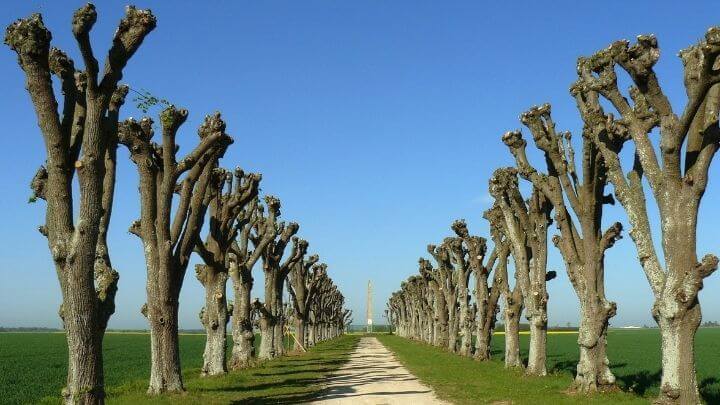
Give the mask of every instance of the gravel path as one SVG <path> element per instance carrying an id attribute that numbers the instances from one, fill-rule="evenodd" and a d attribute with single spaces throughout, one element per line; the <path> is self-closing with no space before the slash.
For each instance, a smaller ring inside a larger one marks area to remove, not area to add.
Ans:
<path id="1" fill-rule="evenodd" d="M 387 349 L 374 337 L 362 337 L 356 350 L 352 353 L 348 362 L 336 372 L 327 379 L 326 383 L 328 390 L 313 404 L 371 404 L 378 405 L 411 404 L 415 405 L 436 404 L 449 404 L 438 399 L 430 388 L 424 385 L 395 359 L 392 353 Z"/>

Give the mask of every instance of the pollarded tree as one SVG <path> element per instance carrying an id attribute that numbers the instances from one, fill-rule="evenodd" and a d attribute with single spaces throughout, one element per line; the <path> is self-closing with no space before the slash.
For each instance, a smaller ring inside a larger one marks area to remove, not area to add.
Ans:
<path id="1" fill-rule="evenodd" d="M 301 350 L 305 351 L 307 349 L 306 336 L 306 328 L 309 318 L 310 304 L 318 290 L 321 279 L 326 276 L 327 265 L 323 263 L 317 263 L 319 259 L 319 255 L 311 255 L 310 257 L 304 258 L 296 263 L 293 267 L 287 280 L 287 288 L 291 297 L 294 310 L 296 326 L 296 335 L 295 350 Z"/>
<path id="2" fill-rule="evenodd" d="M 414 314 L 412 319 L 414 323 L 413 328 L 417 339 L 430 343 L 432 342 L 432 332 L 433 314 L 431 310 L 431 293 L 426 279 L 420 275 L 413 275 L 406 282 L 408 306 L 412 308 Z"/>
<path id="3" fill-rule="evenodd" d="M 437 265 L 439 287 L 443 292 L 448 313 L 448 349 L 451 353 L 457 351 L 458 328 L 457 315 L 457 298 L 458 294 L 457 289 L 456 278 L 454 277 L 453 268 L 450 257 L 450 251 L 448 246 L 445 242 L 438 246 L 431 244 L 427 245 L 427 250 L 433 257 Z"/>
<path id="4" fill-rule="evenodd" d="M 317 342 L 322 340 L 322 326 L 324 317 L 322 312 L 323 312 L 324 303 L 328 295 L 333 293 L 336 289 L 330 277 L 326 276 L 321 278 L 318 284 L 318 291 L 310 301 L 309 317 L 307 344 L 309 346 L 314 346 Z"/>
<path id="5" fill-rule="evenodd" d="M 149 320 L 151 336 L 151 373 L 148 394 L 183 391 L 178 342 L 178 318 L 179 296 L 190 257 L 196 245 L 202 225 L 209 196 L 208 190 L 219 159 L 233 140 L 225 132 L 225 124 L 218 113 L 207 116 L 198 131 L 200 142 L 196 148 L 180 161 L 175 160 L 178 147 L 175 141 L 177 132 L 187 117 L 187 111 L 170 106 L 161 112 L 162 144 L 158 145 L 151 141 L 153 135 L 152 120 L 144 117 L 140 122 L 130 119 L 120 124 L 119 141 L 127 147 L 139 173 L 141 218 L 133 223 L 129 231 L 140 237 L 143 243 L 147 269 L 147 302 L 142 312 Z M 176 193 L 179 197 L 176 206 L 173 210 L 173 197 Z"/>
<path id="6" fill-rule="evenodd" d="M 412 292 L 408 287 L 409 279 L 400 283 L 400 291 L 398 291 L 398 298 L 402 311 L 401 317 L 403 320 L 405 325 L 404 329 L 405 337 L 412 339 L 416 339 L 417 337 L 415 326 L 416 325 L 415 316 L 416 315 L 414 297 L 411 296 Z"/>
<path id="7" fill-rule="evenodd" d="M 321 340 L 327 340 L 332 339 L 340 335 L 342 330 L 344 319 L 344 297 L 337 287 L 334 285 L 327 293 L 320 296 L 321 332 Z"/>
<path id="8" fill-rule="evenodd" d="M 392 312 L 390 307 L 389 300 L 387 304 L 386 302 L 386 308 L 384 311 L 384 317 L 388 320 L 389 332 L 391 334 L 393 334 L 395 330 L 395 321 L 393 317 L 395 315 L 390 312 Z"/>
<path id="9" fill-rule="evenodd" d="M 446 348 L 448 347 L 448 312 L 444 293 L 442 289 L 442 278 L 438 270 L 433 268 L 431 262 L 423 258 L 419 258 L 419 270 L 421 274 L 425 279 L 428 285 L 429 290 L 432 295 L 433 323 L 433 330 L 432 334 L 433 338 L 431 343 L 436 346 Z"/>
<path id="10" fill-rule="evenodd" d="M 582 392 L 591 392 L 615 385 L 615 377 L 610 370 L 606 352 L 606 338 L 609 319 L 616 314 L 616 304 L 606 299 L 604 281 L 604 254 L 621 236 L 622 225 L 614 222 L 604 233 L 602 229 L 603 204 L 613 203 L 612 195 L 604 195 L 606 183 L 606 166 L 602 156 L 593 142 L 585 138 L 582 144 L 582 180 L 576 169 L 575 156 L 570 133 L 558 133 L 552 120 L 549 103 L 538 107 L 534 107 L 521 115 L 521 122 L 530 129 L 536 146 L 544 153 L 548 173 L 541 173 L 528 161 L 525 151 L 526 143 L 519 131 L 506 132 L 502 139 L 515 157 L 518 173 L 533 184 L 553 206 L 555 223 L 561 234 L 553 236 L 553 242 L 562 255 L 568 275 L 580 302 L 580 321 L 578 343 L 580 347 L 580 356 L 573 388 Z"/>
<path id="11" fill-rule="evenodd" d="M 407 337 L 407 320 L 400 290 L 392 293 L 388 301 L 388 313 L 391 324 L 394 328 L 394 331 L 398 336 Z"/>
<path id="12" fill-rule="evenodd" d="M 472 314 L 471 308 L 469 304 L 470 298 L 469 278 L 471 273 L 481 271 L 484 266 L 484 260 L 486 252 L 486 241 L 484 238 L 470 235 L 464 220 L 455 220 L 451 227 L 457 236 L 450 244 L 452 255 L 452 260 L 456 268 L 455 273 L 458 289 L 458 297 L 460 308 L 459 320 L 461 335 L 461 343 L 460 354 L 467 356 L 472 355 L 472 337 L 473 323 L 475 318 Z"/>
<path id="13" fill-rule="evenodd" d="M 32 181 L 33 197 L 47 200 L 45 224 L 39 227 L 40 232 L 47 237 L 62 292 L 60 315 L 63 320 L 69 352 L 67 383 L 63 393 L 65 403 L 103 404 L 105 397 L 102 355 L 102 343 L 107 323 L 114 310 L 114 299 L 119 274 L 111 266 L 106 239 L 114 196 L 116 154 L 119 111 L 129 88 L 117 85 L 127 63 L 137 50 L 147 34 L 155 28 L 156 21 L 151 12 L 128 7 L 117 29 L 101 76 L 90 42 L 90 32 L 97 18 L 94 6 L 89 4 L 74 12 L 72 29 L 85 65 L 85 71 L 76 71 L 72 60 L 59 49 L 50 48 L 51 34 L 38 14 L 16 21 L 6 29 L 5 43 L 17 53 L 19 65 L 25 73 L 27 89 L 33 103 L 46 148 L 47 162 L 38 171 Z M 58 77 L 63 95 L 62 117 L 58 111 L 58 102 L 53 90 L 52 75 Z M 79 208 L 75 222 L 72 181 L 76 172 L 79 180 Z"/>
<path id="14" fill-rule="evenodd" d="M 240 230 L 237 236 L 231 244 L 228 256 L 228 272 L 231 279 L 234 292 L 234 300 L 232 312 L 232 327 L 233 345 L 230 362 L 230 369 L 246 368 L 252 365 L 255 354 L 254 344 L 255 336 L 253 328 L 253 307 L 251 303 L 251 293 L 254 282 L 252 270 L 269 243 L 273 241 L 277 235 L 283 232 L 283 225 L 278 225 L 277 220 L 280 214 L 280 201 L 272 196 L 264 196 L 267 215 L 264 208 L 256 202 L 247 205 L 241 212 L 236 227 Z M 250 250 L 250 243 L 256 248 Z"/>
<path id="15" fill-rule="evenodd" d="M 627 213 L 632 228 L 630 232 L 655 299 L 652 314 L 660 328 L 662 339 L 662 376 L 659 403 L 700 403 L 694 363 L 694 337 L 702 318 L 698 295 L 704 280 L 717 269 L 718 258 L 710 253 L 698 261 L 696 239 L 698 209 L 708 183 L 708 170 L 720 143 L 718 116 L 720 108 L 720 74 L 717 68 L 720 51 L 720 28 L 714 27 L 707 32 L 704 40 L 680 52 L 683 64 L 687 101 L 679 117 L 660 86 L 653 68 L 659 57 L 657 41 L 653 35 L 640 35 L 632 46 L 626 41 L 618 41 L 589 58 L 580 58 L 578 62 L 578 80 L 571 88 L 584 121 L 584 136 L 594 140 L 606 161 L 608 176 L 615 189 L 615 194 Z M 654 246 L 642 178 L 645 177 L 659 210 L 661 243 L 664 260 L 664 267 Z M 626 141 L 632 141 L 635 151 L 632 168 L 626 173 L 619 155 Z M 616 67 L 628 74 L 634 84 L 629 92 L 632 103 L 618 89 Z M 619 115 L 619 119 L 604 111 L 600 100 L 602 96 Z M 649 136 L 657 130 L 660 159 Z"/>
<path id="16" fill-rule="evenodd" d="M 277 306 L 279 301 L 276 296 L 277 286 L 277 281 L 281 273 L 285 273 L 295 261 L 299 260 L 297 249 L 300 242 L 294 237 L 300 226 L 296 223 L 292 222 L 287 225 L 281 224 L 277 227 L 276 235 L 262 250 L 262 255 L 264 278 L 264 292 L 263 315 L 260 319 L 260 326 L 261 338 L 259 354 L 259 359 L 269 359 L 280 355 L 282 348 L 282 328 L 279 333 L 279 340 L 275 342 L 276 333 L 275 328 L 280 322 L 282 308 Z M 282 259 L 287 245 L 292 240 L 294 251 L 283 263 Z"/>
<path id="17" fill-rule="evenodd" d="M 526 373 L 530 375 L 546 376 L 547 308 L 548 295 L 545 282 L 555 277 L 555 272 L 547 272 L 547 238 L 548 226 L 551 222 L 550 215 L 552 208 L 551 204 L 537 188 L 533 187 L 531 196 L 526 202 L 522 197 L 518 186 L 517 171 L 511 167 L 495 170 L 490 180 L 490 191 L 502 212 L 504 221 L 502 223 L 504 235 L 508 238 L 515 266 L 516 277 L 523 294 L 525 312 L 530 328 L 530 343 Z"/>
<path id="18" fill-rule="evenodd" d="M 343 328 L 342 333 L 347 333 L 347 331 L 348 327 L 352 324 L 354 320 L 353 316 L 353 312 L 352 310 L 348 310 L 346 309 L 343 314 L 342 320 L 343 324 Z"/>
<path id="19" fill-rule="evenodd" d="M 483 216 L 490 224 L 491 237 L 496 248 L 500 248 L 505 257 L 505 261 L 500 261 L 495 271 L 493 289 L 497 288 L 504 298 L 503 313 L 503 322 L 505 330 L 505 367 L 509 368 L 522 367 L 523 363 L 520 357 L 519 326 L 524 300 L 518 279 L 517 270 L 515 275 L 516 281 L 512 290 L 510 289 L 507 268 L 507 258 L 510 248 L 508 239 L 504 232 L 504 216 L 499 204 L 495 202 L 492 208 L 486 210 Z"/>
<path id="20" fill-rule="evenodd" d="M 312 298 L 310 302 L 308 332 L 307 344 L 309 347 L 313 346 L 321 340 L 322 307 L 323 297 L 332 292 L 334 288 L 334 285 L 330 277 L 323 277 L 320 281 L 318 287 L 318 293 Z"/>
<path id="21" fill-rule="evenodd" d="M 501 286 L 503 283 L 503 277 L 507 277 L 507 262 L 509 254 L 509 248 L 506 242 L 502 241 L 497 241 L 493 250 L 485 265 L 480 264 L 480 267 L 474 271 L 476 280 L 475 295 L 477 308 L 475 320 L 476 326 L 476 337 L 474 358 L 481 361 L 489 360 L 491 355 L 491 339 L 499 309 L 498 302 L 503 290 Z M 488 284 L 489 278 L 489 273 L 494 269 L 492 287 Z"/>
<path id="22" fill-rule="evenodd" d="M 204 241 L 199 237 L 195 249 L 205 263 L 196 265 L 196 276 L 205 289 L 205 304 L 200 313 L 200 319 L 206 331 L 206 339 L 201 376 L 222 375 L 228 371 L 225 364 L 227 324 L 230 318 L 227 304 L 226 287 L 228 276 L 228 255 L 235 240 L 243 226 L 244 212 L 254 212 L 261 176 L 253 173 L 246 174 L 238 167 L 234 173 L 218 168 L 213 174 L 213 180 L 208 189 L 208 231 Z"/>
<path id="23" fill-rule="evenodd" d="M 292 237 L 293 245 L 290 254 L 282 265 L 277 270 L 274 275 L 273 296 L 273 309 L 275 317 L 275 323 L 273 331 L 274 336 L 273 339 L 275 347 L 275 356 L 280 356 L 284 355 L 285 348 L 284 341 L 284 334 L 287 318 L 284 310 L 285 306 L 283 292 L 287 279 L 292 269 L 300 262 L 307 253 L 309 244 L 306 240 L 296 237 Z"/>

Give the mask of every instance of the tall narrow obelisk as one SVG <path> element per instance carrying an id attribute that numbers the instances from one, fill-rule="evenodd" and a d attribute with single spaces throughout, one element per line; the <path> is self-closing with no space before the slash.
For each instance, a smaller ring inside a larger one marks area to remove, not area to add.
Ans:
<path id="1" fill-rule="evenodd" d="M 373 319 L 372 308 L 372 285 L 371 281 L 368 281 L 367 298 L 367 311 L 366 315 L 367 321 L 367 333 L 371 333 L 373 329 L 373 322 L 372 317 Z"/>

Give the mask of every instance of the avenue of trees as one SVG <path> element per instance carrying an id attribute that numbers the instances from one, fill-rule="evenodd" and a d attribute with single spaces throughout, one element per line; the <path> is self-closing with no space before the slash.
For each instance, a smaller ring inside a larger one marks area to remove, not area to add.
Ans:
<path id="1" fill-rule="evenodd" d="M 151 372 L 148 394 L 184 391 L 178 343 L 179 296 L 193 252 L 203 260 L 194 270 L 205 291 L 205 303 L 199 318 L 207 333 L 202 376 L 221 375 L 230 370 L 253 366 L 259 360 L 283 355 L 287 326 L 294 326 L 294 349 L 303 351 L 320 341 L 341 335 L 350 319 L 350 311 L 344 309 L 344 298 L 317 255 L 308 255 L 309 242 L 298 237 L 299 224 L 280 221 L 280 200 L 272 196 L 259 196 L 261 174 L 221 168 L 220 160 L 233 140 L 225 131 L 225 122 L 219 113 L 208 115 L 198 130 L 198 144 L 187 154 L 179 157 L 176 137 L 188 115 L 188 111 L 169 104 L 159 115 L 160 140 L 153 140 L 155 128 L 152 118 L 120 120 L 120 111 L 130 88 L 120 83 L 123 71 L 157 22 L 151 11 L 128 7 L 116 30 L 102 70 L 91 46 L 90 34 L 97 17 L 95 7 L 89 3 L 73 13 L 72 31 L 82 56 L 82 69 L 61 50 L 50 46 L 52 36 L 38 13 L 16 21 L 7 28 L 4 42 L 17 54 L 46 148 L 46 160 L 31 180 L 32 200 L 41 199 L 46 202 L 45 222 L 38 229 L 47 239 L 62 293 L 62 304 L 59 311 L 66 334 L 69 356 L 67 383 L 61 394 L 66 404 L 100 404 L 105 402 L 102 349 L 103 339 L 109 319 L 114 312 L 119 272 L 112 266 L 107 238 L 113 205 L 118 145 L 126 147 L 139 176 L 140 218 L 130 225 L 130 232 L 140 239 L 147 269 L 146 302 L 141 309 L 149 324 L 151 344 Z M 264 301 L 251 298 L 254 282 L 251 269 L 260 261 L 264 277 Z M 231 319 L 232 353 L 226 365 L 227 326 Z M 261 331 L 260 353 L 254 353 L 255 328 Z M 228 302 L 227 281 L 232 283 L 233 298 Z M 283 303 L 283 290 L 288 289 L 291 303 Z M 59 86 L 61 97 L 55 96 L 54 80 Z"/>
<path id="2" fill-rule="evenodd" d="M 531 162 L 526 153 L 528 145 L 521 130 L 506 132 L 501 138 L 514 158 L 515 166 L 497 169 L 488 182 L 494 205 L 482 215 L 490 224 L 491 250 L 485 238 L 472 235 L 463 220 L 452 223 L 453 236 L 427 248 L 434 261 L 420 258 L 418 275 L 411 276 L 388 301 L 388 317 L 399 335 L 424 341 L 479 360 L 489 360 L 491 335 L 502 302 L 505 333 L 505 366 L 525 368 L 527 375 L 546 375 L 547 304 L 549 297 L 545 286 L 556 274 L 547 270 L 548 228 L 553 223 L 558 230 L 550 239 L 563 258 L 567 275 L 579 299 L 579 359 L 572 389 L 581 393 L 612 389 L 616 383 L 606 351 L 609 320 L 617 313 L 617 305 L 605 296 L 604 256 L 622 235 L 622 224 L 603 217 L 603 207 L 617 200 L 624 209 L 638 258 L 655 298 L 651 311 L 661 333 L 662 371 L 659 404 L 701 404 L 695 370 L 694 339 L 702 318 L 698 293 L 705 279 L 717 269 L 719 259 L 710 253 L 698 259 L 696 235 L 700 202 L 707 187 L 709 167 L 720 144 L 720 61 L 720 28 L 710 28 L 702 41 L 681 51 L 687 99 L 680 110 L 673 108 L 652 68 L 660 57 L 657 39 L 652 35 L 640 35 L 634 43 L 619 41 L 577 62 L 577 80 L 569 89 L 584 124 L 579 142 L 574 142 L 570 132 L 558 132 L 548 104 L 533 107 L 519 117 L 545 161 Z M 521 361 L 519 349 L 519 321 L 523 311 L 531 329 L 527 366 Z M 652 226 L 648 214 L 648 198 L 658 209 L 659 226 Z M 632 86 L 626 91 L 620 88 L 617 75 L 627 76 Z M 514 280 L 508 278 L 508 259 L 513 258 Z M 529 193 L 523 196 L 519 182 L 527 181 Z M 630 154 L 622 153 L 625 146 L 631 146 Z M 476 285 L 469 284 L 472 273 Z"/>

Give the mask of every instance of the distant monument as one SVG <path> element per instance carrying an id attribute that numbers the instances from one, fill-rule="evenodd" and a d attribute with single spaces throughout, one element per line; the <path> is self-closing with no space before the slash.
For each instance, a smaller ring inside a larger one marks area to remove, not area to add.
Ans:
<path id="1" fill-rule="evenodd" d="M 367 311 L 366 315 L 367 321 L 367 331 L 368 333 L 372 333 L 373 328 L 372 313 L 372 285 L 371 281 L 368 281 L 367 298 Z"/>

